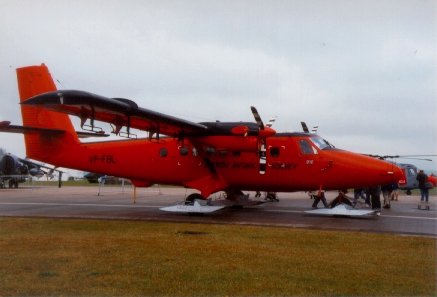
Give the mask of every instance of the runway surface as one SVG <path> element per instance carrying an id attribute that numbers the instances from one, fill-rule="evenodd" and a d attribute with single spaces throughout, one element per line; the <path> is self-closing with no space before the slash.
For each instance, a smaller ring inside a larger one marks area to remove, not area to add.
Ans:
<path id="1" fill-rule="evenodd" d="M 399 201 L 392 201 L 391 209 L 382 211 L 381 216 L 356 218 L 340 217 L 325 217 L 310 215 L 304 212 L 311 209 L 312 200 L 303 192 L 291 193 L 278 193 L 279 202 L 270 202 L 257 206 L 240 209 L 227 208 L 216 213 L 200 216 L 168 213 L 160 211 L 160 207 L 172 205 L 182 200 L 192 191 L 181 188 L 163 187 L 165 188 L 154 187 L 146 189 L 137 189 L 136 203 L 133 203 L 133 189 L 129 187 L 104 187 L 98 196 L 98 187 L 64 187 L 59 189 L 52 187 L 26 187 L 17 189 L 0 189 L 0 216 L 29 217 L 108 219 L 156 221 L 202 223 L 236 224 L 301 228 L 326 229 L 392 233 L 399 234 L 437 237 L 437 197 L 430 197 L 431 210 L 419 210 L 416 205 L 420 199 L 416 196 L 399 195 Z M 336 192 L 327 192 L 328 201 L 336 196 Z M 218 194 L 214 199 L 220 199 Z"/>

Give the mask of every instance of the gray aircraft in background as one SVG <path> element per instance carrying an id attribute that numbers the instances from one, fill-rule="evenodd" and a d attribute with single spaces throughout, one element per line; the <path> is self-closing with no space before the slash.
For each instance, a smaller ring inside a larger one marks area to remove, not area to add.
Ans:
<path id="1" fill-rule="evenodd" d="M 18 184 L 25 182 L 27 178 L 31 177 L 41 177 L 45 175 L 51 179 L 54 177 L 54 171 L 58 171 L 59 175 L 59 186 L 61 185 L 60 183 L 62 175 L 62 171 L 56 170 L 54 169 L 27 159 L 23 159 L 0 148 L 0 188 L 18 188 Z"/>

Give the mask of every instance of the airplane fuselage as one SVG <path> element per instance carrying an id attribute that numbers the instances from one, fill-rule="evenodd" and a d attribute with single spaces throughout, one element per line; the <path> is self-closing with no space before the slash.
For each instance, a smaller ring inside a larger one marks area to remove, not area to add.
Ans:
<path id="1" fill-rule="evenodd" d="M 265 174 L 259 174 L 258 137 L 246 136 L 208 136 L 181 140 L 172 138 L 126 140 L 88 143 L 81 143 L 71 152 L 67 143 L 55 156 L 46 150 L 45 156 L 38 156 L 45 162 L 65 167 L 128 178 L 139 186 L 149 186 L 156 183 L 187 186 L 200 190 L 205 197 L 219 190 L 228 189 L 271 191 L 287 191 L 328 189 L 341 189 L 355 187 L 360 187 L 393 182 L 396 167 L 390 163 L 365 156 L 337 149 L 326 142 L 318 135 L 302 133 L 279 133 L 273 137 L 269 137 L 266 143 L 266 154 L 267 164 Z"/>

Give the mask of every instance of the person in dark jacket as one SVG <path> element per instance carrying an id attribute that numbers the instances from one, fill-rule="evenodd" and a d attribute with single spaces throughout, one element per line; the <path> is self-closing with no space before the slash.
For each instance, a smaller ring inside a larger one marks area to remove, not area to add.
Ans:
<path id="1" fill-rule="evenodd" d="M 381 188 L 380 186 L 375 186 L 368 188 L 368 189 L 371 201 L 372 209 L 376 211 L 381 211 L 381 204 L 380 200 Z"/>
<path id="2" fill-rule="evenodd" d="M 428 180 L 428 176 L 425 174 L 423 170 L 420 170 L 418 174 L 417 175 L 416 180 L 417 180 L 419 184 L 418 186 L 420 190 L 421 194 L 421 201 L 425 201 L 428 202 L 429 197 L 429 193 L 428 188 L 426 184 Z"/>

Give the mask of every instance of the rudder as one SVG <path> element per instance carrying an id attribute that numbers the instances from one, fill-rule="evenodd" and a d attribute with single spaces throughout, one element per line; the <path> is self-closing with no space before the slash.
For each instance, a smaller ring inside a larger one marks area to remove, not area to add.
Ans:
<path id="1" fill-rule="evenodd" d="M 26 153 L 28 157 L 38 160 L 49 162 L 54 153 L 59 152 L 59 148 L 68 144 L 78 144 L 78 139 L 76 133 L 69 117 L 67 114 L 51 111 L 39 106 L 31 106 L 21 105 L 21 110 L 23 122 L 23 126 L 31 127 L 55 129 L 60 129 L 65 131 L 64 135 L 56 137 L 33 133 L 25 134 Z M 40 94 L 57 90 L 56 86 L 45 64 L 38 66 L 31 66 L 16 69 L 20 102 L 22 102 L 32 97 Z"/>

